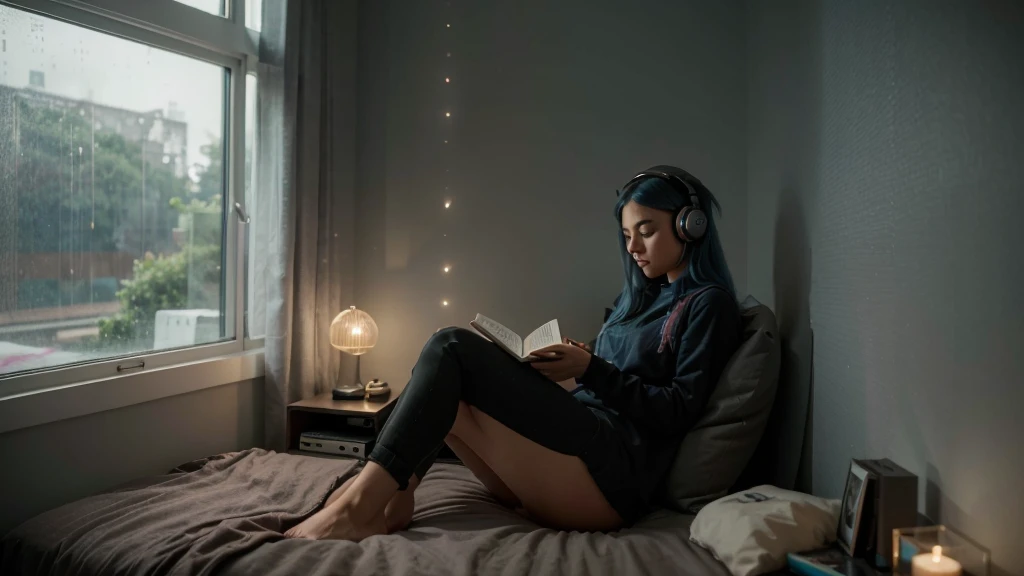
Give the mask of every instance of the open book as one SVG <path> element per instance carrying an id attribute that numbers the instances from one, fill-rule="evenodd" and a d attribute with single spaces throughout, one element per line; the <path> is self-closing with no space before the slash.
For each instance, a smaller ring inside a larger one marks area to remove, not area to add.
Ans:
<path id="1" fill-rule="evenodd" d="M 529 334 L 525 339 L 503 325 L 489 318 L 478 313 L 470 325 L 483 335 L 521 362 L 529 362 L 543 359 L 532 355 L 532 351 L 554 344 L 562 343 L 557 320 L 552 320 L 539 327 Z"/>

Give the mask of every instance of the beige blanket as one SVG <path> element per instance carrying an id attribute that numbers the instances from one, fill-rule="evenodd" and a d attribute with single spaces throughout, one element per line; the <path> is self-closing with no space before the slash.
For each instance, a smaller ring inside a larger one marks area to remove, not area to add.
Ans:
<path id="1" fill-rule="evenodd" d="M 728 575 L 726 569 L 706 552 L 687 541 L 692 516 L 656 512 L 630 528 L 612 534 L 561 532 L 539 527 L 498 504 L 464 466 L 436 463 L 417 490 L 416 511 L 408 531 L 370 538 L 360 543 L 284 539 L 280 533 L 319 507 L 334 488 L 359 469 L 353 461 L 290 455 L 254 449 L 213 457 L 51 510 L 15 528 L 0 541 L 0 574 L 257 574 L 274 575 L 383 574 L 689 574 Z"/>

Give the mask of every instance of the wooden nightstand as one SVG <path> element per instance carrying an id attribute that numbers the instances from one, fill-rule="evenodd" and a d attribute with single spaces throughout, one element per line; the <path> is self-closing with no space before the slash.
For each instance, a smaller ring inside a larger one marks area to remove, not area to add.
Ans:
<path id="1" fill-rule="evenodd" d="M 332 458 L 353 458 L 354 456 L 333 455 L 299 449 L 299 437 L 304 432 L 315 430 L 364 435 L 376 437 L 379 433 L 393 410 L 405 384 L 391 385 L 391 393 L 386 399 L 376 400 L 334 400 L 329 392 L 288 405 L 286 413 L 287 453 Z"/>

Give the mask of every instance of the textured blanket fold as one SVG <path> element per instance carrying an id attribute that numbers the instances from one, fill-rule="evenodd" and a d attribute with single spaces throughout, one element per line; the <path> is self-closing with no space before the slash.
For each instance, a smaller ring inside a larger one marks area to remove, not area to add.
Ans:
<path id="1" fill-rule="evenodd" d="M 12 530 L 0 540 L 0 574 L 118 575 L 195 574 L 306 576 L 381 574 L 585 574 L 590 575 L 665 574 L 729 576 L 724 566 L 687 539 L 693 517 L 660 510 L 630 528 L 611 533 L 563 532 L 540 527 L 499 504 L 466 467 L 459 465 L 435 463 L 417 489 L 414 519 L 407 531 L 368 538 L 359 543 L 286 539 L 281 534 L 319 508 L 335 488 L 361 468 L 356 461 L 300 456 L 254 449 L 201 459 L 175 468 L 167 474 L 140 479 L 43 513 Z"/>
<path id="2" fill-rule="evenodd" d="M 333 489 L 358 469 L 355 461 L 312 458 L 252 449 L 183 465 L 165 475 L 147 478 L 53 509 L 17 527 L 4 537 L 0 551 L 0 574 L 44 573 L 67 574 L 210 574 L 225 560 L 270 541 L 283 539 L 282 532 L 321 505 Z"/>

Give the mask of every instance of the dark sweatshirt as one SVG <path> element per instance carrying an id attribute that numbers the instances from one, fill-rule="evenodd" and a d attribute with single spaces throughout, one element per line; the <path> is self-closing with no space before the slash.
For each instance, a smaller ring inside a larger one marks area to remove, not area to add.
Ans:
<path id="1" fill-rule="evenodd" d="M 650 505 L 671 466 L 681 440 L 700 416 L 726 364 L 739 345 L 741 328 L 738 305 L 730 292 L 717 287 L 699 288 L 684 276 L 674 283 L 662 285 L 656 298 L 647 309 L 627 323 L 604 328 L 597 338 L 591 360 L 584 374 L 577 379 L 576 397 L 617 429 L 631 459 L 632 473 Z M 685 297 L 696 292 L 685 307 L 681 306 Z"/>

